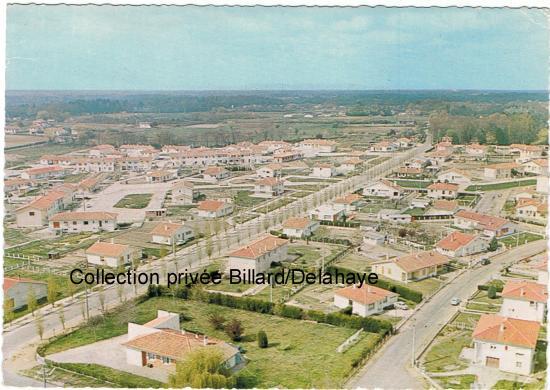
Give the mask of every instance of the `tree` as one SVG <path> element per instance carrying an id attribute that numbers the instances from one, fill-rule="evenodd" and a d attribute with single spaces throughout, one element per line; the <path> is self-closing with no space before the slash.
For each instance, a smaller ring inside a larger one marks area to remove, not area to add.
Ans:
<path id="1" fill-rule="evenodd" d="M 233 319 L 228 323 L 226 324 L 225 329 L 226 332 L 229 337 L 234 341 L 240 341 L 243 333 L 244 333 L 244 327 L 243 327 L 241 322 L 237 319 Z"/>
<path id="2" fill-rule="evenodd" d="M 54 306 L 58 291 L 57 283 L 56 282 L 52 275 L 50 275 L 48 279 L 47 286 L 47 296 L 48 304 L 49 302 L 52 306 Z"/>
<path id="3" fill-rule="evenodd" d="M 65 314 L 64 309 L 62 306 L 58 311 L 58 317 L 62 326 L 63 330 L 65 330 Z"/>
<path id="4" fill-rule="evenodd" d="M 489 286 L 487 294 L 488 298 L 492 299 L 496 299 L 497 297 L 496 287 L 492 285 L 490 286 Z"/>
<path id="5" fill-rule="evenodd" d="M 35 322 L 36 327 L 38 335 L 39 335 L 41 340 L 42 340 L 44 332 L 44 322 L 42 314 L 39 312 L 36 317 Z"/>
<path id="6" fill-rule="evenodd" d="M 169 377 L 169 387 L 174 388 L 183 388 L 187 387 L 196 388 L 234 388 L 236 384 L 236 380 L 224 365 L 224 360 L 222 352 L 218 349 L 211 349 L 203 348 L 189 353 L 185 359 L 181 362 L 176 363 L 176 372 Z"/>
<path id="7" fill-rule="evenodd" d="M 103 315 L 105 315 L 106 303 L 105 291 L 104 290 L 103 285 L 100 285 L 98 288 L 98 298 L 100 306 L 100 309 Z"/>
<path id="8" fill-rule="evenodd" d="M 217 313 L 210 314 L 209 321 L 215 330 L 220 330 L 224 329 L 224 324 L 226 320 L 221 314 Z"/>
<path id="9" fill-rule="evenodd" d="M 213 251 L 213 246 L 211 238 L 209 237 L 206 242 L 206 251 L 207 257 L 210 259 L 212 257 Z"/>
<path id="10" fill-rule="evenodd" d="M 34 317 L 34 312 L 38 306 L 38 302 L 37 301 L 35 292 L 33 287 L 30 287 L 27 294 L 27 307 L 33 315 Z"/>
<path id="11" fill-rule="evenodd" d="M 14 300 L 10 298 L 5 298 L 4 301 L 3 307 L 4 313 L 4 317 L 7 323 L 13 320 L 14 316 L 13 309 L 14 311 Z"/>
<path id="12" fill-rule="evenodd" d="M 166 257 L 168 254 L 168 249 L 165 247 L 161 247 L 159 251 L 159 257 L 162 258 Z"/>
<path id="13" fill-rule="evenodd" d="M 258 346 L 260 348 L 267 348 L 268 346 L 268 340 L 267 335 L 265 331 L 261 330 L 262 331 L 259 331 L 257 336 Z"/>
<path id="14" fill-rule="evenodd" d="M 497 237 L 493 237 L 489 243 L 488 250 L 492 252 L 496 251 L 498 248 L 498 242 L 496 238 Z"/>

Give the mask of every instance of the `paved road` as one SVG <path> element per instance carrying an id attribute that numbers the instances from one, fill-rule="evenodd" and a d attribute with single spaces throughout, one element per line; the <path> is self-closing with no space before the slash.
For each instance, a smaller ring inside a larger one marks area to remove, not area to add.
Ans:
<path id="1" fill-rule="evenodd" d="M 485 193 L 475 207 L 475 211 L 481 213 L 494 215 L 499 216 L 502 209 L 511 192 L 511 189 L 506 189 L 502 190 L 492 191 L 485 192 Z"/>
<path id="2" fill-rule="evenodd" d="M 483 283 L 493 275 L 497 276 L 499 271 L 503 266 L 544 251 L 546 247 L 546 241 L 536 241 L 495 256 L 489 265 L 467 270 L 446 286 L 412 316 L 405 326 L 371 359 L 359 374 L 348 383 L 347 388 L 353 388 L 416 389 L 427 387 L 421 378 L 411 369 L 413 328 L 415 328 L 415 357 L 434 338 L 438 331 L 452 316 L 458 309 L 448 303 L 454 297 L 458 297 L 464 302 L 475 290 L 477 285 Z"/>

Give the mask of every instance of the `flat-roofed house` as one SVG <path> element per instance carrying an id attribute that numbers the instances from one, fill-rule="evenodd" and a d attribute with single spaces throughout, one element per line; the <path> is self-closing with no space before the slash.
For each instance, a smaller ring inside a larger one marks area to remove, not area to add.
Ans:
<path id="1" fill-rule="evenodd" d="M 15 210 L 16 218 L 16 223 L 18 227 L 39 227 L 47 224 L 49 217 L 58 212 L 63 210 L 64 204 L 65 193 L 56 191 L 52 191 L 47 194 L 39 197 L 27 204 Z"/>
<path id="2" fill-rule="evenodd" d="M 482 314 L 472 334 L 474 346 L 472 363 L 476 364 L 499 369 L 502 371 L 523 375 L 529 375 L 533 372 L 535 351 L 540 327 L 540 323 L 536 321 L 531 321 L 504 317 L 499 315 L 491 314 Z"/>
<path id="3" fill-rule="evenodd" d="M 436 245 L 436 250 L 441 253 L 450 257 L 463 257 L 472 255 L 486 251 L 489 245 L 487 240 L 482 238 L 478 235 L 464 233 L 456 231 L 458 232 L 453 232 L 441 240 Z"/>
<path id="4" fill-rule="evenodd" d="M 198 350 L 205 349 L 218 351 L 222 354 L 224 367 L 228 369 L 234 369 L 245 362 L 238 348 L 223 341 L 205 335 L 201 335 L 180 329 L 179 314 L 158 310 L 156 318 L 142 325 L 129 322 L 127 338 L 122 344 L 126 350 L 126 362 L 130 365 L 142 367 L 162 367 L 171 372 L 175 371 L 176 362 L 181 362 L 191 353 Z"/>
<path id="5" fill-rule="evenodd" d="M 165 170 L 156 170 L 154 171 L 148 172 L 146 175 L 146 179 L 148 183 L 161 183 L 166 182 L 172 180 L 176 178 L 176 176 L 175 172 L 173 172 Z"/>
<path id="6" fill-rule="evenodd" d="M 208 182 L 215 183 L 219 181 L 223 180 L 229 177 L 229 171 L 222 167 L 212 166 L 211 166 L 205 169 L 203 173 L 203 179 Z"/>
<path id="7" fill-rule="evenodd" d="M 4 300 L 11 300 L 13 303 L 13 310 L 19 309 L 27 305 L 29 295 L 31 291 L 34 292 L 34 296 L 37 301 L 47 297 L 47 283 L 42 281 L 38 281 L 30 279 L 15 277 L 4 277 L 3 292 L 4 290 Z"/>
<path id="8" fill-rule="evenodd" d="M 388 180 L 383 179 L 366 186 L 363 190 L 363 195 L 367 196 L 371 196 L 382 197 L 392 199 L 397 199 L 403 197 L 404 189 L 400 186 Z"/>
<path id="9" fill-rule="evenodd" d="M 183 180 L 177 182 L 173 184 L 172 189 L 172 203 L 178 205 L 190 205 L 195 203 L 199 197 L 200 193 L 195 187 L 193 183 L 189 181 Z"/>
<path id="10" fill-rule="evenodd" d="M 170 245 L 177 243 L 183 243 L 188 241 L 194 238 L 194 234 L 193 230 L 189 227 L 185 225 L 176 223 L 168 222 L 160 222 L 155 226 L 151 232 L 151 241 L 155 243 Z"/>
<path id="11" fill-rule="evenodd" d="M 387 307 L 392 305 L 398 301 L 398 294 L 367 284 L 365 284 L 360 287 L 356 285 L 352 285 L 344 288 L 339 289 L 334 292 L 334 305 L 337 307 L 342 309 L 351 306 L 352 308 L 352 314 L 356 314 L 362 317 L 366 317 L 375 314 L 381 313 Z"/>
<path id="12" fill-rule="evenodd" d="M 512 234 L 517 231 L 517 225 L 504 218 L 493 216 L 483 214 L 465 210 L 459 210 L 454 217 L 454 225 L 461 229 L 468 230 L 473 229 L 482 231 L 484 235 L 491 237 L 500 237 Z"/>
<path id="13" fill-rule="evenodd" d="M 513 162 L 507 162 L 503 163 L 491 164 L 484 167 L 484 177 L 490 179 L 499 179 L 512 178 L 513 176 L 512 171 L 520 168 L 520 164 Z"/>
<path id="14" fill-rule="evenodd" d="M 442 266 L 450 263 L 450 259 L 446 256 L 436 251 L 431 251 L 413 253 L 396 258 L 377 261 L 372 263 L 372 271 L 387 278 L 403 282 L 408 282 L 436 276 Z"/>
<path id="15" fill-rule="evenodd" d="M 253 196 L 256 197 L 266 198 L 270 198 L 282 195 L 284 192 L 284 186 L 283 181 L 276 178 L 263 178 L 255 182 L 254 188 L 254 192 Z"/>
<path id="16" fill-rule="evenodd" d="M 286 220 L 283 224 L 283 234 L 289 237 L 301 238 L 308 237 L 314 233 L 320 226 L 319 222 L 308 218 L 293 217 Z"/>
<path id="17" fill-rule="evenodd" d="M 257 273 L 267 271 L 273 262 L 280 262 L 286 260 L 288 249 L 288 240 L 275 237 L 270 235 L 266 235 L 232 252 L 228 255 L 227 268 L 229 270 L 233 269 L 244 270 L 253 270 Z"/>
<path id="18" fill-rule="evenodd" d="M 233 212 L 233 204 L 218 200 L 205 200 L 199 202 L 197 208 L 198 212 L 198 216 L 204 218 L 218 218 L 223 217 L 229 215 Z"/>
<path id="19" fill-rule="evenodd" d="M 74 212 L 63 212 L 53 215 L 49 220 L 49 228 L 53 230 L 65 233 L 96 232 L 103 231 L 114 231 L 117 227 L 117 214 L 115 213 L 98 211 L 78 211 Z"/>
<path id="20" fill-rule="evenodd" d="M 458 195 L 458 191 L 459 187 L 458 184 L 446 183 L 441 182 L 437 182 L 432 184 L 427 187 L 428 192 L 427 195 L 429 198 L 436 199 L 456 199 Z"/>
<path id="21" fill-rule="evenodd" d="M 98 241 L 90 246 L 85 252 L 88 264 L 90 264 L 115 268 L 131 263 L 135 255 L 137 255 L 135 250 L 128 245 L 118 244 Z"/>
<path id="22" fill-rule="evenodd" d="M 338 222 L 344 218 L 346 214 L 345 208 L 339 204 L 324 204 L 311 211 L 309 215 L 313 219 L 320 221 Z"/>
<path id="23" fill-rule="evenodd" d="M 544 322 L 546 308 L 546 304 L 548 300 L 548 293 L 546 285 L 529 281 L 522 281 L 508 280 L 505 285 L 501 294 L 503 301 L 500 312 L 502 316 L 533 321 Z"/>

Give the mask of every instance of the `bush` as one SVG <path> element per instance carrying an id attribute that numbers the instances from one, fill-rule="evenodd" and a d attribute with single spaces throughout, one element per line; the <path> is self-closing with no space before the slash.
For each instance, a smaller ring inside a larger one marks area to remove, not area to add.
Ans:
<path id="1" fill-rule="evenodd" d="M 259 331 L 257 336 L 258 342 L 258 347 L 261 348 L 267 348 L 268 346 L 268 341 L 267 334 L 265 333 L 266 332 L 262 330 L 260 331 Z"/>
<path id="2" fill-rule="evenodd" d="M 284 317 L 288 318 L 297 319 L 302 319 L 304 315 L 303 311 L 302 309 L 298 307 L 285 305 L 284 304 L 280 304 L 275 307 L 274 314 Z"/>
<path id="3" fill-rule="evenodd" d="M 352 308 L 353 310 L 352 306 L 347 306 L 347 307 L 340 310 L 339 312 L 342 314 L 351 315 L 352 313 Z"/>
<path id="4" fill-rule="evenodd" d="M 496 299 L 497 298 L 497 294 L 496 287 L 494 286 L 489 286 L 488 291 L 487 289 L 487 294 L 488 298 L 492 299 Z"/>
<path id="5" fill-rule="evenodd" d="M 228 336 L 234 341 L 240 341 L 243 333 L 244 329 L 241 322 L 237 319 L 233 319 L 225 326 L 225 330 Z"/>
<path id="6" fill-rule="evenodd" d="M 211 315 L 210 314 L 209 321 L 215 330 L 221 330 L 224 328 L 224 324 L 226 320 L 221 314 L 215 313 Z"/>
<path id="7" fill-rule="evenodd" d="M 489 251 L 493 252 L 497 250 L 498 248 L 498 242 L 496 238 L 494 237 L 493 237 L 489 244 L 488 249 Z"/>

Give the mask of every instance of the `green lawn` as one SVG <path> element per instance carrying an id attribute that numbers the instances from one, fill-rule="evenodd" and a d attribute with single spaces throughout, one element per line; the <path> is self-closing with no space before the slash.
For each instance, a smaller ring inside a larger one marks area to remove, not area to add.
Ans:
<path id="1" fill-rule="evenodd" d="M 494 390 L 541 390 L 545 389 L 545 380 L 540 380 L 530 383 L 519 382 L 508 380 L 498 380 L 492 388 Z"/>
<path id="2" fill-rule="evenodd" d="M 453 329 L 446 326 L 436 338 L 426 354 L 423 362 L 425 369 L 429 372 L 445 372 L 463 369 L 467 367 L 467 363 L 459 359 L 460 353 L 464 347 L 470 346 L 472 339 L 470 330 L 463 330 Z"/>
<path id="3" fill-rule="evenodd" d="M 479 303 L 473 302 L 469 302 L 466 307 L 467 309 L 472 310 L 481 311 L 489 313 L 495 313 L 500 311 L 500 305 L 488 304 Z"/>
<path id="4" fill-rule="evenodd" d="M 536 179 L 529 179 L 525 180 L 516 180 L 508 182 L 497 183 L 493 184 L 477 185 L 471 185 L 464 190 L 469 191 L 490 191 L 506 189 L 517 187 L 529 186 L 536 185 Z"/>
<path id="5" fill-rule="evenodd" d="M 7 246 L 11 246 L 23 243 L 32 240 L 32 238 L 28 236 L 25 232 L 20 229 L 15 229 L 4 226 L 4 241 Z"/>
<path id="6" fill-rule="evenodd" d="M 476 381 L 476 376 L 471 374 L 465 374 L 467 375 L 462 375 L 443 377 L 439 377 L 435 378 L 443 388 L 448 389 L 470 389 L 470 386 Z"/>
<path id="7" fill-rule="evenodd" d="M 234 203 L 236 206 L 245 207 L 252 207 L 257 205 L 265 201 L 265 199 L 252 197 L 250 191 L 246 191 L 242 190 L 244 191 L 238 191 L 236 195 L 235 195 L 233 199 Z"/>
<path id="8" fill-rule="evenodd" d="M 518 234 L 514 234 L 498 240 L 499 243 L 508 247 L 516 247 L 518 244 L 521 245 L 534 241 L 539 240 L 543 238 L 542 236 L 534 233 L 528 232 L 522 232 Z"/>
<path id="9" fill-rule="evenodd" d="M 359 357 L 363 349 L 374 345 L 378 339 L 378 334 L 367 333 L 360 341 L 344 353 L 337 353 L 336 348 L 356 330 L 268 315 L 211 305 L 196 301 L 187 301 L 164 297 L 150 299 L 141 304 L 129 303 L 114 313 L 108 314 L 105 319 L 93 326 L 87 325 L 46 345 L 44 351 L 49 354 L 127 333 L 127 321 L 144 323 L 154 318 L 158 309 L 183 313 L 186 319 L 181 326 L 188 331 L 201 332 L 228 341 L 227 335 L 223 332 L 214 330 L 208 319 L 209 314 L 217 313 L 228 319 L 241 319 L 244 329 L 244 339 L 237 344 L 244 348 L 248 363 L 238 374 L 245 387 L 282 387 L 295 388 L 318 387 L 329 388 L 342 387 L 345 379 L 352 367 L 353 360 Z M 269 340 L 269 347 L 261 350 L 257 345 L 256 336 L 259 330 L 265 330 Z"/>
<path id="10" fill-rule="evenodd" d="M 79 233 L 77 234 L 69 234 L 48 240 L 42 240 L 34 241 L 28 244 L 18 247 L 13 250 L 14 253 L 30 256 L 34 256 L 47 257 L 49 251 L 53 251 L 64 254 L 74 251 L 78 249 L 86 248 L 94 243 L 97 239 L 97 237 L 93 239 L 94 233 Z M 9 258 L 9 253 L 4 255 Z"/>
<path id="11" fill-rule="evenodd" d="M 142 209 L 147 207 L 152 198 L 152 194 L 129 194 L 124 197 L 117 202 L 114 206 L 116 208 L 121 208 Z"/>
<path id="12" fill-rule="evenodd" d="M 402 187 L 407 188 L 422 188 L 420 189 L 426 188 L 432 183 L 431 181 L 411 180 L 402 180 L 396 179 L 398 180 L 392 180 L 394 183 Z"/>
<path id="13" fill-rule="evenodd" d="M 420 216 L 424 215 L 425 210 L 422 208 L 411 208 L 404 211 L 404 214 L 409 214 L 413 216 Z"/>
<path id="14" fill-rule="evenodd" d="M 266 205 L 267 206 L 262 206 L 255 209 L 254 211 L 262 213 L 265 213 L 270 212 L 277 209 L 294 202 L 297 199 L 290 197 L 286 197 L 277 200 Z"/>

